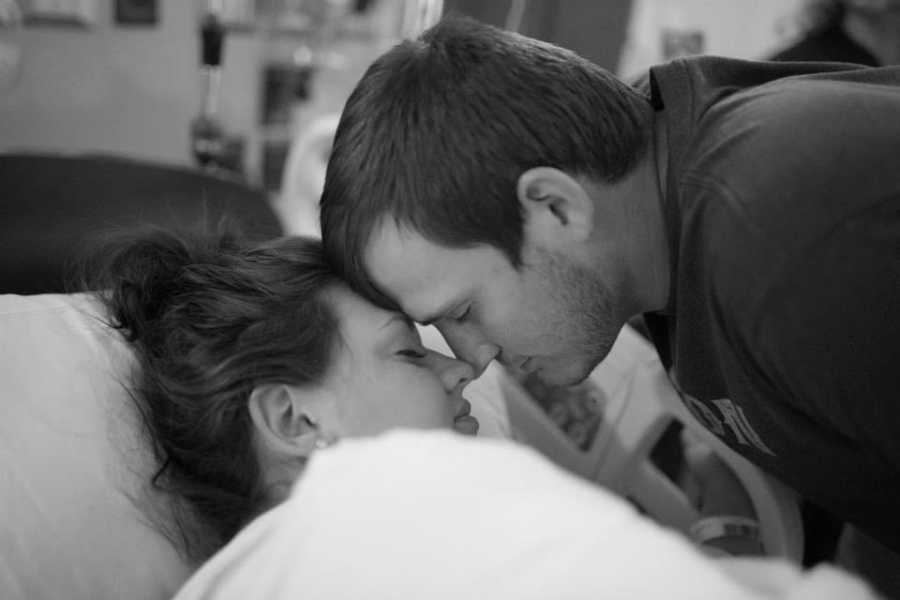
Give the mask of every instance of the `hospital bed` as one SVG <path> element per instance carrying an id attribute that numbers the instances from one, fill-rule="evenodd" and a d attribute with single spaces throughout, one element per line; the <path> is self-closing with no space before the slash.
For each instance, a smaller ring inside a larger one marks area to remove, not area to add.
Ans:
<path id="1" fill-rule="evenodd" d="M 696 580 L 678 575 L 680 564 L 690 565 L 692 576 L 710 577 L 708 590 L 720 589 L 723 582 L 676 531 L 691 509 L 646 461 L 648 448 L 668 410 L 631 410 L 647 398 L 622 396 L 652 390 L 653 381 L 644 369 L 622 371 L 612 382 L 604 412 L 611 426 L 600 431 L 588 455 L 558 436 L 555 423 L 540 414 L 523 415 L 531 402 L 493 367 L 467 394 L 484 425 L 502 439 L 508 432 L 528 444 L 499 440 L 504 446 L 488 445 L 483 460 L 468 451 L 465 459 L 452 448 L 429 460 L 427 440 L 394 447 L 346 445 L 357 453 L 341 459 L 349 479 L 328 468 L 307 485 L 318 502 L 296 497 L 296 513 L 278 512 L 247 531 L 252 540 L 262 526 L 265 535 L 251 557 L 243 554 L 249 546 L 240 540 L 236 559 L 227 565 L 227 580 L 279 586 L 293 581 L 283 562 L 270 560 L 268 534 L 287 530 L 294 514 L 303 516 L 301 528 L 314 524 L 316 568 L 331 569 L 333 580 L 304 580 L 301 590 L 327 589 L 333 582 L 380 574 L 380 586 L 369 598 L 444 597 L 439 572 L 459 570 L 473 582 L 521 581 L 522 569 L 536 577 L 544 572 L 557 585 L 611 583 L 627 574 L 630 586 L 650 572 L 665 574 L 675 587 L 669 598 L 700 597 L 674 593 L 697 589 Z M 195 570 L 153 526 L 148 517 L 168 518 L 166 499 L 147 485 L 155 467 L 123 383 L 134 359 L 122 338 L 101 324 L 95 303 L 79 293 L 0 296 L 0 380 L 4 382 L 0 419 L 0 597 L 9 600 L 61 597 L 86 600 L 170 598 Z M 768 483 L 749 480 L 748 490 L 759 484 L 756 501 L 768 553 L 789 556 L 792 542 Z M 398 553 L 417 556 L 417 581 L 435 580 L 435 592 L 416 596 L 391 595 L 391 580 L 407 582 L 411 564 L 388 561 Z M 516 464 L 518 454 L 501 448 L 534 446 L 564 468 L 549 472 L 550 461 Z M 800 582 L 797 570 L 785 562 L 760 568 L 764 580 L 783 577 Z M 657 520 L 639 519 L 596 482 L 634 500 Z M 453 548 L 480 550 L 452 555 L 469 557 L 470 563 L 448 564 L 439 559 Z M 471 570 L 472 556 L 491 556 L 489 572 Z M 222 561 L 235 556 L 230 546 L 213 563 L 221 578 Z M 842 599 L 869 598 L 857 584 Z M 631 570 L 614 569 L 623 556 L 631 556 Z M 395 459 L 369 464 L 385 452 L 394 453 Z M 305 540 L 305 534 L 282 541 L 290 547 Z M 430 460 L 436 466 L 429 479 L 422 474 Z M 762 598 L 738 593 L 715 598 Z M 423 523 L 437 519 L 428 538 Z M 808 595 L 787 597 L 819 599 L 832 596 Z M 262 559 L 271 569 L 252 568 Z M 619 346 L 610 360 L 625 356 Z M 657 526 L 668 517 L 673 527 Z M 478 476 L 474 482 L 456 476 Z"/>
<path id="2" fill-rule="evenodd" d="M 0 293 L 43 293 L 64 291 L 66 268 L 71 257 L 85 250 L 92 234 L 139 223 L 168 227 L 211 227 L 226 215 L 250 237 L 260 239 L 273 237 L 282 233 L 282 226 L 269 204 L 266 193 L 225 174 L 216 174 L 183 167 L 100 154 L 23 153 L 0 153 Z"/>
<path id="3" fill-rule="evenodd" d="M 127 395 L 121 385 L 130 365 L 130 353 L 120 341 L 105 334 L 82 296 L 65 295 L 71 258 L 89 249 L 92 235 L 140 223 L 166 227 L 213 229 L 225 218 L 252 239 L 268 239 L 282 234 L 282 227 L 265 193 L 229 176 L 151 162 L 97 154 L 68 154 L 31 152 L 0 154 L 0 405 L 0 599 L 9 600 L 50 598 L 97 599 L 132 598 L 136 600 L 169 598 L 190 570 L 168 541 L 148 525 L 147 511 L 163 510 L 165 504 L 145 486 L 153 472 L 151 460 Z"/>

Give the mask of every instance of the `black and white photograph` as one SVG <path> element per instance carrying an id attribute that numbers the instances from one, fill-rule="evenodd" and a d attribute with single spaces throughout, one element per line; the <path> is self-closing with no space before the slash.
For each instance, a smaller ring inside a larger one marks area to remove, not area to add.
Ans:
<path id="1" fill-rule="evenodd" d="M 0 0 L 0 443 L 0 599 L 7 600 L 339 600 L 900 600 L 900 18 L 896 0 Z"/>

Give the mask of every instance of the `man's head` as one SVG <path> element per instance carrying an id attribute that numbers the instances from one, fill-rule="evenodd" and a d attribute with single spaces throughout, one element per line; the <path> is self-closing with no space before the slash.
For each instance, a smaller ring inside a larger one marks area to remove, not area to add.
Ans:
<path id="1" fill-rule="evenodd" d="M 480 315 L 483 341 L 455 339 L 447 314 L 433 315 L 456 353 L 479 366 L 492 350 L 512 364 L 545 354 L 541 349 L 557 348 L 545 362 L 597 362 L 609 347 L 577 352 L 592 359 L 578 360 L 571 352 L 590 342 L 581 339 L 589 331 L 618 329 L 623 318 L 616 309 L 609 287 L 617 283 L 599 270 L 616 262 L 614 256 L 597 257 L 596 230 L 575 232 L 577 223 L 592 224 L 598 217 L 593 208 L 595 185 L 614 185 L 631 173 L 647 154 L 653 112 L 644 97 L 603 70 L 569 51 L 468 20 L 452 19 L 438 24 L 417 40 L 402 43 L 378 59 L 364 75 L 345 106 L 330 159 L 321 204 L 322 233 L 329 256 L 354 288 L 378 303 L 404 310 L 421 321 L 440 299 L 419 297 L 420 289 L 434 285 L 434 273 L 444 273 L 441 282 L 457 300 L 464 286 L 482 296 L 506 294 L 507 315 Z M 565 382 L 587 374 L 583 364 L 564 377 L 550 377 Z M 569 228 L 554 240 L 552 219 Z M 577 245 L 578 235 L 591 233 L 591 247 Z M 503 344 L 515 328 L 523 339 Z M 485 280 L 473 281 L 474 272 Z M 531 226 L 546 223 L 550 229 Z"/>

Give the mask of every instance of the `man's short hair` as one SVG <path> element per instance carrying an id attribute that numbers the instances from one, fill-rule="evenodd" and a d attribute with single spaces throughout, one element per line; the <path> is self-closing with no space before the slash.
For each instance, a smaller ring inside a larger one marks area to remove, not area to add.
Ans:
<path id="1" fill-rule="evenodd" d="M 437 244 L 453 248 L 487 244 L 501 250 L 515 267 L 519 267 L 524 218 L 515 192 L 519 176 L 531 167 L 546 166 L 613 184 L 635 167 L 647 150 L 652 112 L 647 98 L 596 65 L 570 51 L 465 18 L 447 18 L 415 40 L 404 41 L 377 59 L 355 87 L 342 113 L 329 163 L 321 203 L 321 220 L 324 243 L 335 268 L 361 293 L 382 305 L 393 305 L 373 287 L 364 269 L 363 254 L 375 227 L 388 217 Z"/>

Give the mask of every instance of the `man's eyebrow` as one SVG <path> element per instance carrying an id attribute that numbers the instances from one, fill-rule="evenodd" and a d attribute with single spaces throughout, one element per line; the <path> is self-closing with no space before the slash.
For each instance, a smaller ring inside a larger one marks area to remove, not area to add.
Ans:
<path id="1" fill-rule="evenodd" d="M 430 316 L 419 321 L 419 324 L 423 326 L 429 326 L 449 314 L 457 308 L 460 303 L 454 303 L 444 307 L 440 310 L 436 311 Z"/>
<path id="2" fill-rule="evenodd" d="M 424 326 L 430 326 L 436 321 L 440 319 L 440 316 L 433 316 L 427 318 L 420 321 L 418 321 L 419 325 Z"/>

